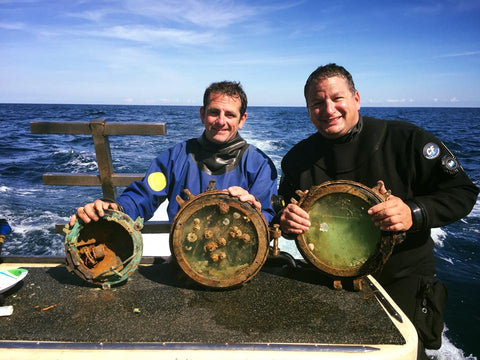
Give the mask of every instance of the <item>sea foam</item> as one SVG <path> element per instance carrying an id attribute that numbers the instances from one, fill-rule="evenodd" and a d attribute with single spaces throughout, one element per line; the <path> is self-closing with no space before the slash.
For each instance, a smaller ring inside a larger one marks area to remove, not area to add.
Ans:
<path id="1" fill-rule="evenodd" d="M 431 236 L 436 246 L 443 247 L 444 245 L 444 241 L 447 236 L 447 232 L 440 228 L 432 228 L 431 231 Z"/>
<path id="2" fill-rule="evenodd" d="M 442 345 L 440 349 L 436 350 L 426 350 L 426 353 L 430 359 L 443 360 L 477 360 L 477 357 L 472 354 L 468 355 L 469 356 L 465 355 L 463 351 L 455 346 L 448 338 L 445 334 L 448 332 L 448 328 L 444 325 L 444 330 L 442 334 Z"/>

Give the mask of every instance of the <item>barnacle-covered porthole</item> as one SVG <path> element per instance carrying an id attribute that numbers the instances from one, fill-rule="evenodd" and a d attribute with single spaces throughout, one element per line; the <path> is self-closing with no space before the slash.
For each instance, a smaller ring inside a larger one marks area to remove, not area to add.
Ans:
<path id="1" fill-rule="evenodd" d="M 242 202 L 231 196 L 225 191 L 210 190 L 193 197 L 187 188 L 186 192 L 190 198 L 185 202 L 180 201 L 181 206 L 171 226 L 170 241 L 171 252 L 181 269 L 194 281 L 205 286 L 217 288 L 224 288 L 233 287 L 244 283 L 256 275 L 265 261 L 268 253 L 268 227 L 262 214 L 248 203 Z"/>
<path id="2" fill-rule="evenodd" d="M 143 221 L 140 217 L 134 222 L 129 216 L 121 212 L 112 210 L 105 210 L 105 214 L 100 220 L 87 223 L 77 220 L 72 229 L 67 226 L 64 230 L 65 234 L 65 249 L 67 268 L 87 282 L 107 288 L 112 285 L 125 281 L 136 269 L 141 259 L 143 247 L 142 237 L 140 231 L 143 227 Z"/>
<path id="3" fill-rule="evenodd" d="M 369 208 L 385 200 L 388 195 L 381 195 L 377 188 L 372 189 L 354 181 L 338 180 L 326 182 L 320 185 L 312 187 L 307 193 L 302 193 L 298 205 L 309 214 L 311 225 L 310 229 L 297 237 L 296 242 L 299 250 L 305 259 L 329 276 L 335 278 L 357 278 L 369 274 L 373 274 L 381 268 L 391 254 L 398 234 L 390 232 L 382 232 L 373 222 L 367 212 Z"/>

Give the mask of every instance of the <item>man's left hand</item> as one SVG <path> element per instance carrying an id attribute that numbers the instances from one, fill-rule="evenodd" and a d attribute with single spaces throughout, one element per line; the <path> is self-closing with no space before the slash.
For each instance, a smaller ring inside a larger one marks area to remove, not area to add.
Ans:
<path id="1" fill-rule="evenodd" d="M 403 200 L 396 196 L 390 195 L 385 202 L 380 203 L 372 207 L 368 210 L 368 214 L 370 214 L 374 223 L 383 231 L 407 231 L 413 225 L 411 210 L 409 206 L 403 202 Z"/>
<path id="2" fill-rule="evenodd" d="M 230 195 L 237 198 L 241 201 L 250 203 L 252 205 L 260 211 L 261 211 L 261 203 L 251 194 L 246 190 L 238 186 L 232 186 L 227 189 Z"/>

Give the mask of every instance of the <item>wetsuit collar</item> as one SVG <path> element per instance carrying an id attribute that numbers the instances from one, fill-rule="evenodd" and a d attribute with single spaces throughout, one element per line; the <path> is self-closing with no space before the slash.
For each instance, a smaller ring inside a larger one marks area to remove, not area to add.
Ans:
<path id="1" fill-rule="evenodd" d="M 196 161 L 203 171 L 215 175 L 224 173 L 229 171 L 236 167 L 248 145 L 244 139 L 237 133 L 234 138 L 227 142 L 219 144 L 211 142 L 207 139 L 204 132 L 197 140 L 199 147 L 194 156 Z"/>
<path id="2" fill-rule="evenodd" d="M 327 143 L 334 144 L 341 144 L 349 142 L 353 140 L 361 131 L 363 127 L 363 119 L 361 115 L 359 113 L 359 119 L 358 121 L 347 133 L 340 137 L 336 139 L 330 139 L 324 138 Z"/>
<path id="3" fill-rule="evenodd" d="M 216 143 L 212 142 L 207 139 L 204 131 L 201 136 L 197 138 L 197 140 L 203 149 L 212 152 L 228 152 L 232 148 L 236 147 L 241 142 L 245 142 L 245 140 L 240 136 L 238 131 L 235 137 L 228 141 L 223 143 Z"/>

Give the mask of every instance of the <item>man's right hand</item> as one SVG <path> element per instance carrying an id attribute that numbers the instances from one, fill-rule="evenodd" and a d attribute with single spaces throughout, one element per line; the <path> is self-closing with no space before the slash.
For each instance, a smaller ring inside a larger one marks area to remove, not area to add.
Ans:
<path id="1" fill-rule="evenodd" d="M 70 227 L 74 227 L 77 217 L 87 223 L 91 221 L 97 221 L 104 216 L 104 210 L 109 209 L 118 210 L 118 205 L 115 203 L 107 202 L 100 200 L 96 200 L 92 203 L 88 203 L 82 207 L 77 208 L 76 214 L 72 215 L 69 222 Z"/>
<path id="2" fill-rule="evenodd" d="M 282 231 L 287 234 L 300 234 L 308 230 L 311 225 L 308 213 L 306 212 L 297 205 L 293 204 L 289 204 L 284 209 L 280 218 L 280 227 Z"/>

